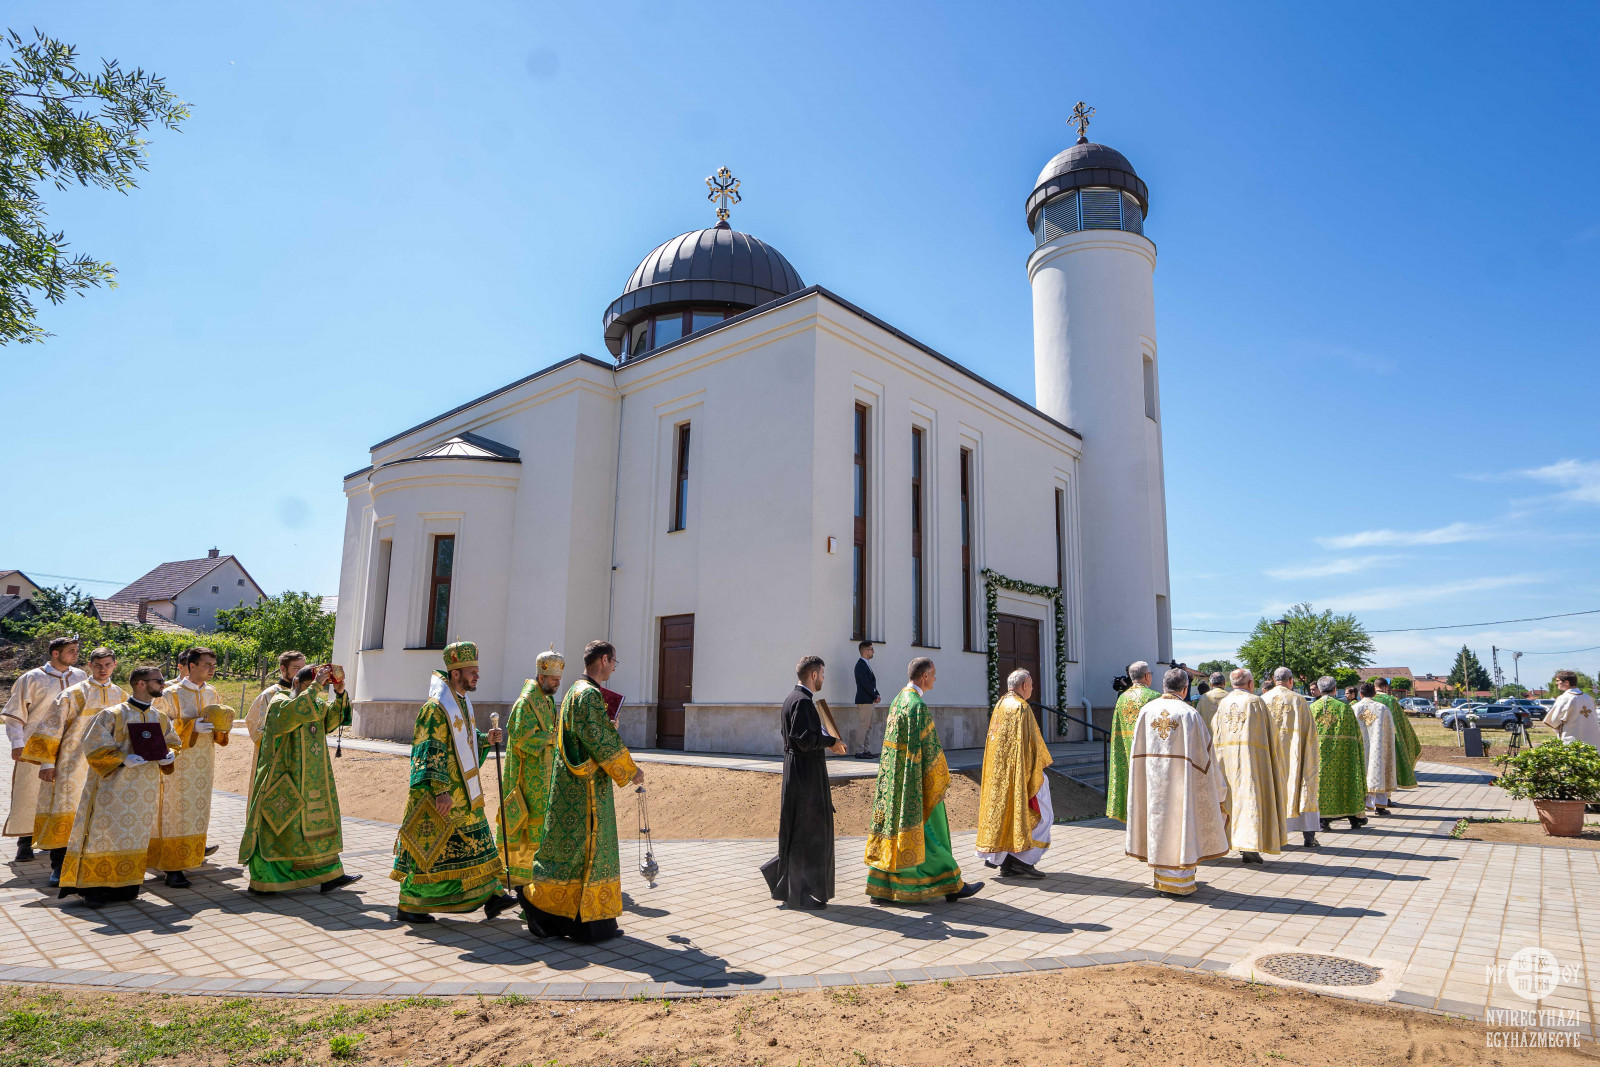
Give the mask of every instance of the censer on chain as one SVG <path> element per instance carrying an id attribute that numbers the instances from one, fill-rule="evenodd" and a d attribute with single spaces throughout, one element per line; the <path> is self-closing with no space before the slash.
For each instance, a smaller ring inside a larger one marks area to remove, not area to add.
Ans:
<path id="1" fill-rule="evenodd" d="M 640 873 L 653 888 L 659 871 L 659 865 L 653 853 L 653 844 L 650 831 L 645 787 L 641 785 L 635 788 L 638 808 L 639 832 L 636 844 Z"/>

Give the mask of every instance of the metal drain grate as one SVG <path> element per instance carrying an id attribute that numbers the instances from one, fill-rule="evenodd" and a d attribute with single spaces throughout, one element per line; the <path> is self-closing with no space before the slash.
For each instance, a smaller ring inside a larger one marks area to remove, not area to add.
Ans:
<path id="1" fill-rule="evenodd" d="M 1364 986 L 1376 983 L 1383 978 L 1381 970 L 1353 960 L 1327 955 L 1304 953 L 1279 953 L 1262 957 L 1255 962 L 1255 967 L 1275 977 L 1301 983 L 1325 986 Z"/>

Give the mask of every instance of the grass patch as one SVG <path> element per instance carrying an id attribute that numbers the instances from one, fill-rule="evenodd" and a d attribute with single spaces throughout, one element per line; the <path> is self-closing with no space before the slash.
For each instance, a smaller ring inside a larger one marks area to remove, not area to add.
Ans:
<path id="1" fill-rule="evenodd" d="M 273 1064 L 313 1058 L 323 1042 L 336 1059 L 354 1059 L 364 1035 L 359 1032 L 414 1007 L 437 1007 L 441 1000 L 421 998 L 306 1011 L 306 1002 L 238 999 L 216 1002 L 174 996 L 119 1007 L 115 997 L 69 998 L 54 992 L 38 992 L 12 987 L 0 992 L 0 1067 L 35 1067 L 40 1064 L 70 1064 L 91 1061 L 101 1064 L 142 1064 L 181 1054 L 209 1054 L 232 1064 Z"/>

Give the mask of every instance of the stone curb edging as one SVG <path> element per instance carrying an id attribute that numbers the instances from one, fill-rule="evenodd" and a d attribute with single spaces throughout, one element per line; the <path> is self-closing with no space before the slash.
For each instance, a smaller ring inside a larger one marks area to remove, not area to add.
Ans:
<path id="1" fill-rule="evenodd" d="M 249 980 L 25 967 L 0 968 L 0 985 L 30 985 L 198 996 L 245 996 L 305 999 L 380 999 L 414 997 L 516 996 L 529 999 L 564 1000 L 686 999 L 705 997 L 728 997 L 761 992 L 796 992 L 838 987 L 925 983 L 1069 970 L 1084 967 L 1146 963 L 1183 970 L 1225 974 L 1232 964 L 1219 960 L 1138 950 L 1124 950 L 1070 956 L 1040 957 L 1029 960 L 802 975 L 769 976 L 748 982 L 727 981 L 699 986 L 673 982 L 381 982 L 294 980 Z M 1485 1021 L 1484 1008 L 1470 1004 L 1398 991 L 1384 1004 L 1430 1014 Z M 1369 1005 L 1374 1001 L 1329 990 L 1316 994 Z M 1578 1027 L 1580 1037 L 1600 1037 L 1590 1024 Z"/>

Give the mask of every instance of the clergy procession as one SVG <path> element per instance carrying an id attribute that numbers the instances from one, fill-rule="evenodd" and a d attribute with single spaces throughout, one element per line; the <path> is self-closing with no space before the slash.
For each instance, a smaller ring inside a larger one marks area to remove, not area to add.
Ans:
<path id="1" fill-rule="evenodd" d="M 555 649 L 539 654 L 505 725 L 479 730 L 471 699 L 479 680 L 478 648 L 468 640 L 448 644 L 415 719 L 405 813 L 395 841 L 391 877 L 400 883 L 395 920 L 412 925 L 481 910 L 489 921 L 516 907 L 532 936 L 596 942 L 618 937 L 623 904 L 614 789 L 643 789 L 644 773 L 621 740 L 614 717 L 622 699 L 603 687 L 617 667 L 615 646 L 597 639 L 584 648 L 582 675 L 556 700 L 566 662 Z M 1130 663 L 1111 721 L 1105 815 L 1125 824 L 1125 853 L 1150 865 L 1154 890 L 1180 896 L 1195 892 L 1198 865 L 1238 851 L 1242 864 L 1261 864 L 1290 845 L 1318 849 L 1317 833 L 1346 818 L 1352 831 L 1391 811 L 1398 791 L 1415 787 L 1416 735 L 1382 679 L 1362 683 L 1354 708 L 1336 696 L 1333 678 L 1321 678 L 1310 703 L 1283 666 L 1260 692 L 1242 667 L 1190 704 L 1191 672 L 1168 669 L 1157 693 L 1148 662 Z M 106 647 L 94 650 L 81 670 L 76 639 L 51 640 L 48 663 L 20 676 L 3 711 L 14 758 L 38 770 L 14 775 L 6 835 L 18 837 L 18 861 L 48 854 L 51 887 L 91 908 L 136 898 L 149 871 L 177 890 L 219 845 L 208 840 L 216 749 L 229 744 L 236 715 L 210 684 L 218 662 L 213 650 L 195 646 L 178 657 L 179 678 L 169 683 L 154 665 L 132 670 L 126 691 L 111 680 L 117 659 Z M 332 893 L 361 879 L 345 871 L 338 791 L 329 749 L 352 719 L 343 669 L 287 650 L 278 656 L 279 677 L 253 701 L 242 723 L 253 747 L 245 823 L 236 855 L 257 897 L 310 888 Z M 955 854 L 945 802 L 952 776 L 927 699 L 938 680 L 934 661 L 918 656 L 886 713 L 865 853 L 866 896 L 881 906 L 961 901 L 981 891 Z M 826 759 L 848 749 L 821 691 L 827 669 L 821 657 L 805 656 L 779 716 L 784 752 L 777 855 L 760 867 L 773 899 L 800 910 L 822 910 L 835 895 L 834 811 Z M 1047 770 L 1053 761 L 1036 717 L 1031 673 L 1017 669 L 990 715 L 984 750 L 974 859 L 1001 879 L 1041 880 L 1055 813 Z M 485 800 L 487 758 L 492 750 L 501 801 L 492 814 Z"/>

